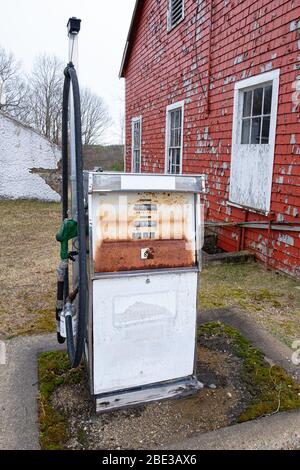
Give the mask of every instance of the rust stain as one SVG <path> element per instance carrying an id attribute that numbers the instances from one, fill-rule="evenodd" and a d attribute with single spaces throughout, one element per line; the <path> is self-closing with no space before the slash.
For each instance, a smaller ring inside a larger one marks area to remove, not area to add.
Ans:
<path id="1" fill-rule="evenodd" d="M 98 245 L 95 255 L 94 268 L 96 273 L 118 272 L 123 271 L 156 269 L 186 267 L 191 267 L 195 266 L 195 261 L 194 252 L 187 249 L 187 240 L 152 240 L 147 242 L 146 240 L 139 240 L 137 241 L 105 241 Z M 141 250 L 149 248 L 151 255 L 147 260 L 141 259 Z"/>
<path id="2" fill-rule="evenodd" d="M 98 231 L 99 235 L 94 254 L 94 271 L 98 273 L 171 268 L 186 267 L 191 267 L 195 266 L 194 237 L 191 217 L 185 213 L 184 207 L 190 203 L 189 195 L 166 193 L 150 193 L 146 192 L 128 196 L 127 204 L 128 210 L 126 217 L 118 205 L 118 199 L 116 195 L 105 199 L 105 205 L 99 208 Z M 142 250 L 147 252 L 147 259 L 142 259 Z"/>

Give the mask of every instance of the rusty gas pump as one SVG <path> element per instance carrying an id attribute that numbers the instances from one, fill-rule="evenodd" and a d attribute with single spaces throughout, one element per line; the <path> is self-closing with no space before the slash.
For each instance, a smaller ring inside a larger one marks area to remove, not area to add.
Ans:
<path id="1" fill-rule="evenodd" d="M 72 367 L 77 367 L 84 358 L 89 375 L 91 393 L 95 398 L 97 411 L 102 412 L 168 398 L 185 396 L 199 390 L 199 385 L 195 372 L 197 301 L 203 231 L 201 196 L 205 189 L 205 176 L 83 172 L 82 155 L 79 88 L 75 68 L 71 60 L 65 71 L 63 135 L 63 224 L 57 238 L 61 243 L 61 261 L 58 273 L 57 325 L 59 342 L 66 341 Z M 75 30 L 72 34 L 72 21 L 69 34 L 78 36 L 78 20 L 73 19 Z M 69 134 L 71 143 L 69 156 Z M 69 102 L 72 108 L 69 114 Z"/>

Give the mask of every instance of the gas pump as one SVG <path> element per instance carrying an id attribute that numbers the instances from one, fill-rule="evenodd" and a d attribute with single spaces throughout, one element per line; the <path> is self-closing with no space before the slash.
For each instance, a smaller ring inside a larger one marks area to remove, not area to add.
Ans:
<path id="1" fill-rule="evenodd" d="M 205 190 L 205 176 L 83 172 L 82 157 L 80 99 L 77 76 L 72 60 L 65 69 L 65 83 L 63 97 L 63 148 L 62 153 L 63 183 L 63 224 L 56 238 L 61 244 L 61 262 L 58 270 L 57 321 L 59 343 L 66 342 L 72 368 L 77 367 L 84 358 L 88 372 L 91 393 L 95 398 L 97 412 L 103 412 L 154 401 L 190 395 L 200 388 L 195 372 L 196 346 L 197 301 L 203 233 L 201 195 Z M 81 21 L 72 18 L 69 22 L 70 49 L 73 53 Z M 69 153 L 69 134 L 71 143 Z"/>

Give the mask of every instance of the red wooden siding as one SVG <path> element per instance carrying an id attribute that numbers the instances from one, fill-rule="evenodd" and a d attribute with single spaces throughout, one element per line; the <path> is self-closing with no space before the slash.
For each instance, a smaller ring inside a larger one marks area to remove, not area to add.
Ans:
<path id="1" fill-rule="evenodd" d="M 167 0 L 144 0 L 143 6 L 136 19 L 129 58 L 124 73 L 126 80 L 126 169 L 131 172 L 131 118 L 142 115 L 142 172 L 165 172 L 165 160 L 166 106 L 185 99 L 183 173 L 206 173 L 208 177 L 208 193 L 205 201 L 207 218 L 214 221 L 245 221 L 245 211 L 227 205 L 230 177 L 234 86 L 237 81 L 271 70 L 280 69 L 280 85 L 271 209 L 275 221 L 299 222 L 300 204 L 300 106 L 293 86 L 300 77 L 300 0 L 185 0 L 185 19 L 172 32 L 167 33 Z M 247 229 L 245 233 L 245 248 L 254 251 L 259 259 L 276 268 L 300 276 L 300 232 L 272 232 L 270 239 L 267 231 Z M 229 251 L 237 250 L 240 229 L 221 229 L 220 246 Z M 268 220 L 265 216 L 249 212 L 248 220 Z"/>

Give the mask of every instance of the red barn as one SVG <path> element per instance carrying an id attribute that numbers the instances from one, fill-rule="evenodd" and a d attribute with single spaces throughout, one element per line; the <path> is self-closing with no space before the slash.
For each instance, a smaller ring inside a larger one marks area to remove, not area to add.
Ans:
<path id="1" fill-rule="evenodd" d="M 128 172 L 204 173 L 208 175 L 208 191 L 205 201 L 206 218 L 218 227 L 220 247 L 227 251 L 246 249 L 256 253 L 257 258 L 269 266 L 294 275 L 300 275 L 300 224 L 299 220 L 300 202 L 300 0 L 137 0 L 123 58 L 120 75 L 126 79 L 126 168 Z"/>

